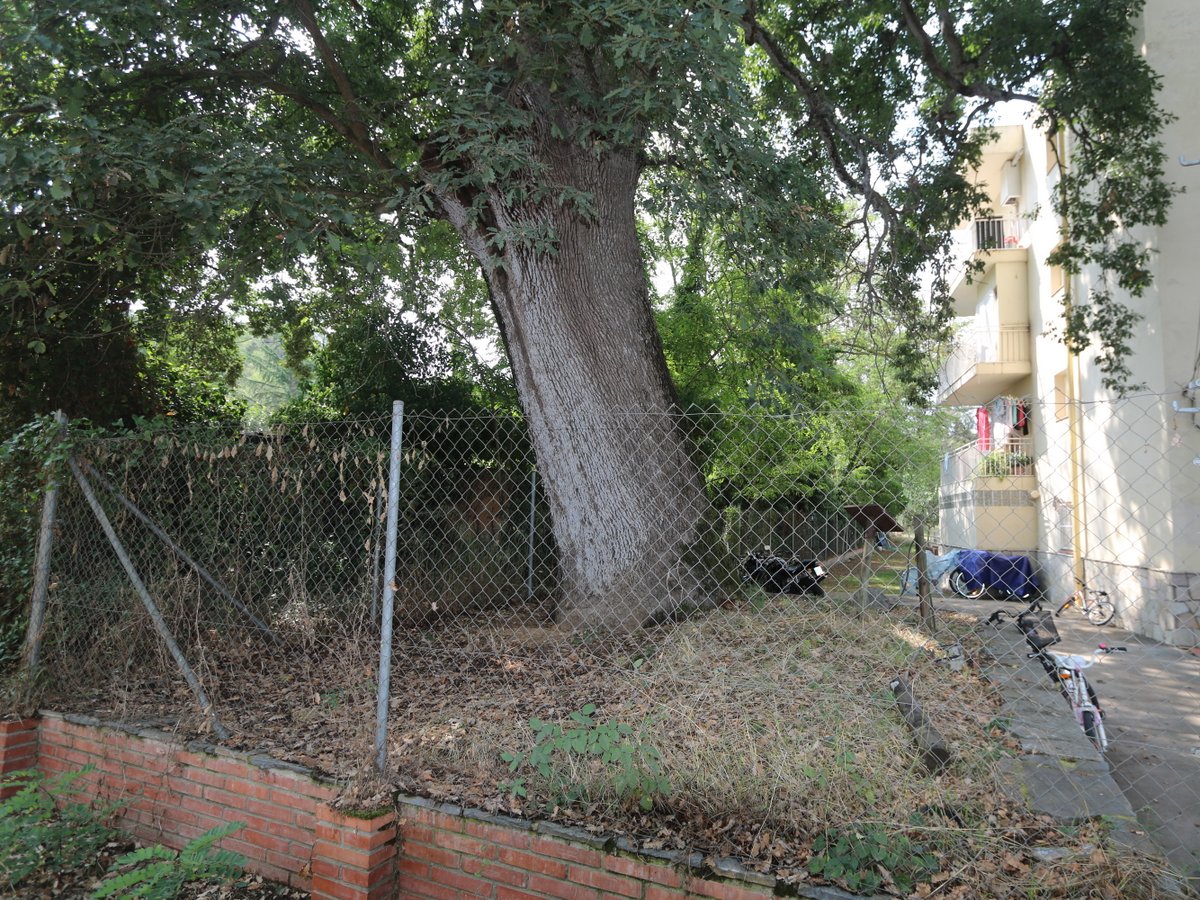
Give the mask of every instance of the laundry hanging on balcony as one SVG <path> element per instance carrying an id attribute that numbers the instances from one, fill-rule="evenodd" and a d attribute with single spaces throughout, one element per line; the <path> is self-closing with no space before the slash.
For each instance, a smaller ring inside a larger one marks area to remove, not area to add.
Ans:
<path id="1" fill-rule="evenodd" d="M 991 421 L 988 409 L 984 406 L 979 406 L 976 412 L 978 447 L 981 452 L 989 452 L 992 448 Z"/>

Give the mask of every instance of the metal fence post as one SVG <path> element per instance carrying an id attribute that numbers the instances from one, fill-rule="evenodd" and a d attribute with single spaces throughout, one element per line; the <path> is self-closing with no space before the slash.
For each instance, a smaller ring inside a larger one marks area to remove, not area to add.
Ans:
<path id="1" fill-rule="evenodd" d="M 48 483 L 44 494 L 34 562 L 34 576 L 30 614 L 23 650 L 23 669 L 29 677 L 35 676 L 39 663 L 41 642 L 47 604 L 54 529 L 56 519 L 59 484 L 57 475 L 53 475 Z M 53 414 L 60 427 L 60 437 L 67 423 L 66 415 L 60 410 Z"/>
<path id="2" fill-rule="evenodd" d="M 390 677 L 395 584 L 400 472 L 404 405 L 402 401 L 394 401 L 392 411 L 384 570 L 383 606 L 382 611 L 375 744 L 377 768 L 382 775 L 387 770 L 387 724 L 390 687 Z"/>
<path id="3" fill-rule="evenodd" d="M 73 456 L 67 459 L 72 472 L 83 493 L 86 500 L 118 558 L 135 590 L 151 618 L 154 626 L 182 673 L 203 712 L 207 717 L 215 735 L 222 740 L 228 739 L 229 733 L 219 721 L 211 702 L 187 660 L 171 634 L 166 622 L 133 564 L 111 523 L 95 495 L 93 489 Z"/>

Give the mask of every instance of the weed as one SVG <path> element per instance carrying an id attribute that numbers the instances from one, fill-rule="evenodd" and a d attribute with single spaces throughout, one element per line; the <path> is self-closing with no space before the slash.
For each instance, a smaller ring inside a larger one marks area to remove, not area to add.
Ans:
<path id="1" fill-rule="evenodd" d="M 939 868 L 937 859 L 924 848 L 914 844 L 903 834 L 890 833 L 878 824 L 866 824 L 855 827 L 827 830 L 816 838 L 808 866 L 810 873 L 832 881 L 839 881 L 854 892 L 873 893 L 889 883 L 905 894 L 911 893 L 917 883 L 928 880 Z"/>
<path id="2" fill-rule="evenodd" d="M 559 724 L 530 719 L 529 725 L 535 733 L 534 747 L 527 752 L 509 752 L 501 755 L 515 777 L 512 781 L 502 783 L 500 787 L 518 797 L 528 797 L 527 774 L 517 774 L 532 769 L 550 792 L 554 804 L 564 805 L 576 802 L 588 795 L 586 772 L 591 762 L 598 762 L 603 772 L 602 781 L 621 801 L 634 801 L 644 810 L 650 810 L 657 798 L 670 796 L 671 784 L 662 774 L 660 752 L 645 741 L 647 727 L 645 723 L 637 732 L 627 723 L 593 721 L 596 705 L 588 704 L 569 716 L 573 724 L 565 729 Z"/>

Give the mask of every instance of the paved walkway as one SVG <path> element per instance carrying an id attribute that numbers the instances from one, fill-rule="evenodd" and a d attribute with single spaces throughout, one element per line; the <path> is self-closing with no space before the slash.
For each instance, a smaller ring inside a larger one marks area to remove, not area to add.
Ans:
<path id="1" fill-rule="evenodd" d="M 1105 657 L 1088 672 L 1104 710 L 1110 747 L 1103 759 L 1073 722 L 1060 695 L 1053 690 L 1039 664 L 1024 658 L 1027 650 L 1020 632 L 1010 623 L 999 629 L 985 628 L 984 637 L 996 661 L 991 672 L 1006 700 L 1006 712 L 1027 755 L 1010 761 L 1009 768 L 1022 791 L 1048 813 L 1068 819 L 1080 815 L 1137 816 L 1129 824 L 1133 841 L 1147 836 L 1190 883 L 1200 883 L 1200 657 L 1182 649 L 1159 644 L 1112 627 L 1096 628 L 1075 613 L 1056 620 L 1062 641 L 1054 650 L 1084 654 L 1102 643 L 1128 647 L 1129 653 Z M 938 605 L 986 617 L 994 609 L 1020 610 L 1019 604 L 944 598 Z"/>

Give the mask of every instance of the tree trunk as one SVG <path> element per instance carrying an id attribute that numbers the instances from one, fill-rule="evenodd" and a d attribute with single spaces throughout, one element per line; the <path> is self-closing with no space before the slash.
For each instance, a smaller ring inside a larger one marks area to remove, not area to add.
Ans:
<path id="1" fill-rule="evenodd" d="M 517 209 L 505 204 L 499 193 L 488 196 L 488 226 L 469 218 L 462 203 L 442 200 L 449 217 L 484 266 L 550 505 L 564 583 L 559 619 L 570 627 L 636 627 L 706 600 L 705 575 L 694 556 L 708 508 L 698 468 L 690 456 L 652 311 L 633 211 L 638 169 L 633 153 L 595 154 L 559 143 L 546 156 L 546 180 L 590 193 L 595 214 L 587 216 L 555 199 Z M 487 230 L 510 236 L 523 228 L 552 229 L 556 249 L 548 252 L 508 238 L 501 249 L 487 242 Z"/>

